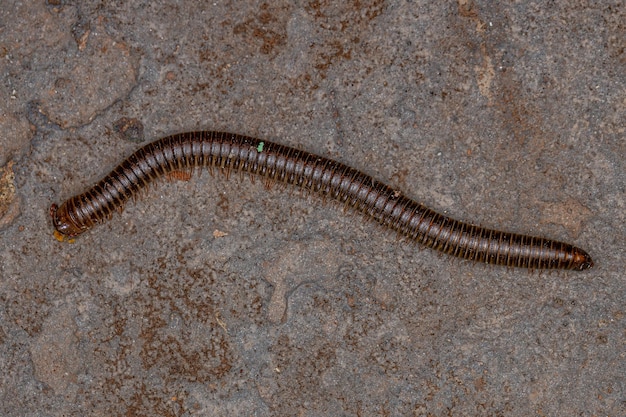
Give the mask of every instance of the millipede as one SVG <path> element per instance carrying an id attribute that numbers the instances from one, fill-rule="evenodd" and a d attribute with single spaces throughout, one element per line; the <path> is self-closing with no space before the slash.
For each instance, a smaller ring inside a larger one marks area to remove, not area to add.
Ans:
<path id="1" fill-rule="evenodd" d="M 197 168 L 218 169 L 228 175 L 231 171 L 245 173 L 265 179 L 267 183 L 279 182 L 295 186 L 307 192 L 334 199 L 346 207 L 357 211 L 414 242 L 450 255 L 477 262 L 532 269 L 556 269 L 585 270 L 594 266 L 591 257 L 583 250 L 570 244 L 550 239 L 500 231 L 460 221 L 439 213 L 407 197 L 401 192 L 356 169 L 334 160 L 294 148 L 264 140 L 232 133 L 208 131 L 199 131 L 171 135 L 147 144 L 136 151 L 96 184 L 81 194 L 71 197 L 59 206 L 52 204 L 50 214 L 59 240 L 74 237 L 111 218 L 114 212 L 122 210 L 126 202 L 157 179 L 178 172 L 191 172 Z"/>

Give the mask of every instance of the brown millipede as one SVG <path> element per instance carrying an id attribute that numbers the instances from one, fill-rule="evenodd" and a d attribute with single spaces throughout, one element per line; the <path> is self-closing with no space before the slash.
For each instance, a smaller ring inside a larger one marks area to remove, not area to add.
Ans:
<path id="1" fill-rule="evenodd" d="M 277 181 L 294 185 L 308 191 L 333 198 L 348 207 L 358 210 L 381 224 L 418 243 L 451 255 L 478 262 L 534 269 L 560 269 L 583 270 L 593 267 L 593 261 L 585 251 L 569 244 L 553 240 L 494 230 L 458 221 L 438 213 L 405 196 L 400 192 L 349 166 L 327 158 L 286 146 L 250 137 L 224 132 L 201 131 L 177 134 L 160 139 L 140 148 L 94 186 L 83 193 L 70 198 L 58 207 L 53 204 L 49 210 L 58 236 L 73 237 L 110 218 L 114 212 L 121 211 L 127 201 L 154 180 L 173 172 L 189 172 L 197 167 L 218 168 L 228 175 L 233 170 L 260 176 L 271 182 Z"/>

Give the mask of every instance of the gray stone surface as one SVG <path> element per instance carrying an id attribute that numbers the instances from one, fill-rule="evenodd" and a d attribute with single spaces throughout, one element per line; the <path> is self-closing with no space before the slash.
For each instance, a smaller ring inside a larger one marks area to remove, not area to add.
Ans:
<path id="1" fill-rule="evenodd" d="M 122 2 L 8 1 L 0 9 L 0 132 L 0 185 L 0 415 L 7 416 L 371 415 L 626 416 L 626 302 L 625 258 L 626 6 L 623 1 L 581 2 L 396 1 L 307 2 Z M 47 208 L 92 184 L 138 146 L 116 133 L 122 117 L 142 123 L 147 140 L 189 129 L 227 130 L 281 142 L 341 160 L 395 186 L 428 205 L 457 218 L 512 231 L 543 235 L 575 243 L 593 254 L 597 266 L 588 272 L 535 272 L 471 264 L 417 248 L 376 225 L 329 204 L 250 181 L 206 175 L 160 184 L 109 222 L 71 243 L 54 240 Z"/>

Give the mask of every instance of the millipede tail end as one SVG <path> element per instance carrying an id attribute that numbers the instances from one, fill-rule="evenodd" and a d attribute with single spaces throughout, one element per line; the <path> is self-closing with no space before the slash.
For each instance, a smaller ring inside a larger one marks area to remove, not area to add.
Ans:
<path id="1" fill-rule="evenodd" d="M 585 270 L 590 269 L 595 265 L 590 255 L 580 248 L 574 247 L 573 249 L 572 264 L 571 269 L 581 271 Z"/>

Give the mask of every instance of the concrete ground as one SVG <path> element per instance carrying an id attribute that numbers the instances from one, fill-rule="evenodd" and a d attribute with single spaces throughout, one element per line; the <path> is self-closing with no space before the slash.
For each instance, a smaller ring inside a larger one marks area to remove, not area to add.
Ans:
<path id="1" fill-rule="evenodd" d="M 199 2 L 5 1 L 0 9 L 0 168 L 0 416 L 267 416 L 274 415 L 325 416 L 626 416 L 626 167 L 626 3 L 617 1 L 498 2 L 461 0 L 454 2 L 407 1 Z M 338 159 L 381 179 L 431 207 L 464 221 L 571 242 L 589 251 L 597 264 L 591 271 L 551 273 L 472 264 L 417 248 L 356 214 L 299 193 L 243 179 L 204 175 L 185 181 L 164 181 L 112 220 L 70 243 L 54 239 L 47 207 L 86 189 L 145 141 L 173 133 L 200 129 L 230 131 L 272 140 Z"/>

